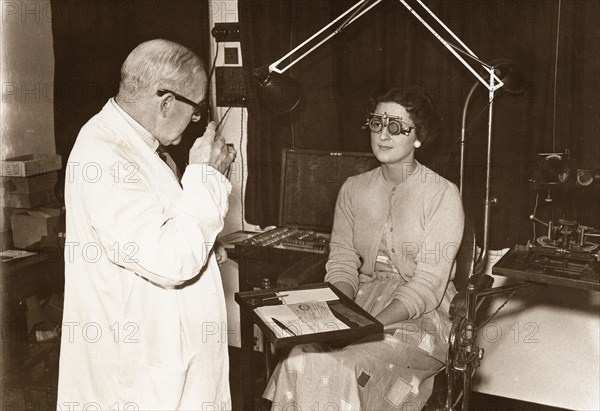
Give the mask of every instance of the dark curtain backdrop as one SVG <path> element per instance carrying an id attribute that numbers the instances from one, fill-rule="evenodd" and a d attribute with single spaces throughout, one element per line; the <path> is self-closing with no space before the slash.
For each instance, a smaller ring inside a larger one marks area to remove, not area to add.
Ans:
<path id="1" fill-rule="evenodd" d="M 429 167 L 458 184 L 459 144 L 462 109 L 466 96 L 475 79 L 398 1 L 385 1 L 292 68 L 289 74 L 302 85 L 302 103 L 289 114 L 276 115 L 261 103 L 259 89 L 250 80 L 254 69 L 272 63 L 355 3 L 347 0 L 238 0 L 243 58 L 248 86 L 248 153 L 249 173 L 246 200 L 248 222 L 264 226 L 278 223 L 279 171 L 282 147 L 338 151 L 370 151 L 369 135 L 362 127 L 367 114 L 368 95 L 375 87 L 394 83 L 406 89 L 417 88 L 433 98 L 442 118 L 442 131 L 439 139 L 431 148 L 417 150 L 417 158 Z M 515 61 L 523 71 L 525 90 L 521 95 L 499 94 L 494 102 L 493 163 L 492 195 L 499 200 L 492 210 L 490 243 L 494 249 L 527 242 L 533 233 L 528 218 L 533 209 L 536 193 L 542 193 L 537 211 L 541 217 L 552 212 L 595 226 L 600 222 L 597 189 L 582 190 L 570 184 L 552 190 L 553 203 L 544 202 L 547 193 L 529 182 L 538 167 L 538 153 L 569 150 L 572 167 L 599 168 L 600 69 L 599 38 L 600 2 L 563 0 L 561 4 L 556 85 L 554 72 L 559 0 L 463 0 L 459 1 L 429 0 L 428 5 L 483 61 L 505 58 Z M 468 122 L 464 204 L 480 231 L 482 226 L 487 128 L 487 91 L 480 86 L 471 101 Z"/>
<path id="2" fill-rule="evenodd" d="M 51 0 L 53 38 L 55 59 L 55 77 L 54 100 L 56 149 L 66 162 L 80 128 L 103 107 L 106 102 L 117 94 L 121 66 L 128 54 L 141 42 L 156 38 L 162 38 L 180 43 L 192 49 L 207 63 L 209 39 L 209 2 L 193 0 L 136 0 L 132 1 L 108 0 Z M 181 144 L 169 149 L 179 166 L 183 167 L 195 136 L 201 135 L 205 124 L 191 123 Z"/>

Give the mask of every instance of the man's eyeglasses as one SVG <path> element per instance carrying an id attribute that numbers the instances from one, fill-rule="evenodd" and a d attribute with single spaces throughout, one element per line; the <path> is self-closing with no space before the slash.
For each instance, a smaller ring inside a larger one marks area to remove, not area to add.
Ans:
<path id="1" fill-rule="evenodd" d="M 201 104 L 196 103 L 193 101 L 177 93 L 170 90 L 164 89 L 160 89 L 155 93 L 160 97 L 168 93 L 172 94 L 175 99 L 186 104 L 190 105 L 194 109 L 192 117 L 192 121 L 196 122 L 199 121 L 205 108 L 205 106 Z"/>
<path id="2" fill-rule="evenodd" d="M 414 125 L 410 125 L 402 121 L 402 118 L 397 116 L 389 116 L 386 112 L 382 115 L 373 113 L 370 113 L 370 117 L 366 121 L 364 128 L 369 128 L 374 133 L 381 133 L 386 126 L 390 135 L 395 136 L 402 134 L 408 136 L 415 127 Z"/>

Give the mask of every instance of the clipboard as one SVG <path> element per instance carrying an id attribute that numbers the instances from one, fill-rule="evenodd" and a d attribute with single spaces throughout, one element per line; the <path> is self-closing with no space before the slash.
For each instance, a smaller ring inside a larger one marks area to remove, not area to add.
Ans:
<path id="1" fill-rule="evenodd" d="M 241 309 L 250 313 L 252 320 L 275 347 L 280 348 L 288 347 L 300 344 L 320 342 L 350 343 L 365 337 L 383 333 L 383 325 L 366 311 L 329 283 L 316 283 L 306 285 L 249 291 L 235 293 L 235 300 L 239 305 Z M 288 333 L 275 333 L 272 328 L 273 324 L 268 324 L 254 310 L 259 307 L 284 305 L 283 299 L 277 296 L 287 294 L 293 291 L 322 289 L 327 288 L 334 293 L 338 299 L 326 301 L 327 305 L 336 319 L 347 325 L 346 329 L 324 330 L 308 334 L 292 335 Z"/>

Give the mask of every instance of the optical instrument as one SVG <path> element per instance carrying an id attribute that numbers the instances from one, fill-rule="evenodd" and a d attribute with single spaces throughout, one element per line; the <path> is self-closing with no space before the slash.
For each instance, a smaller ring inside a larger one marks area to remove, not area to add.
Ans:
<path id="1" fill-rule="evenodd" d="M 395 136 L 402 134 L 409 136 L 412 131 L 415 127 L 403 122 L 401 117 L 397 116 L 391 116 L 386 113 L 382 115 L 373 113 L 370 113 L 370 117 L 367 119 L 363 128 L 369 128 L 374 133 L 381 133 L 386 126 L 390 135 Z"/>

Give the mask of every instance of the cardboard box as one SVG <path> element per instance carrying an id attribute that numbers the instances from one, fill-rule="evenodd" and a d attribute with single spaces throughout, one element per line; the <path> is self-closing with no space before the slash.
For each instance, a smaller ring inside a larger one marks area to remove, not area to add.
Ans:
<path id="1" fill-rule="evenodd" d="M 6 208 L 2 207 L 1 209 L 0 207 L 0 231 L 10 231 L 11 229 L 11 216 L 13 212 L 13 208 Z"/>
<path id="2" fill-rule="evenodd" d="M 14 208 L 32 208 L 48 204 L 52 202 L 56 199 L 54 192 L 54 188 L 29 194 L 6 193 L 0 197 L 0 206 Z"/>
<path id="3" fill-rule="evenodd" d="M 32 175 L 40 174 L 58 170 L 62 168 L 61 160 L 61 156 L 56 154 L 51 155 L 39 154 L 30 154 L 26 155 L 3 160 L 0 163 L 0 176 L 9 177 L 26 177 Z"/>
<path id="4" fill-rule="evenodd" d="M 54 208 L 46 207 L 35 210 L 30 210 L 16 213 L 11 216 L 11 221 L 13 236 L 13 242 L 15 247 L 20 248 L 25 248 L 28 246 L 40 241 L 42 237 L 54 234 L 54 229 L 58 223 L 61 211 L 59 208 Z"/>
<path id="5" fill-rule="evenodd" d="M 29 194 L 47 190 L 54 188 L 58 180 L 58 172 L 56 171 L 46 173 L 38 174 L 26 177 L 3 177 L 1 183 L 5 193 L 24 194 Z"/>

